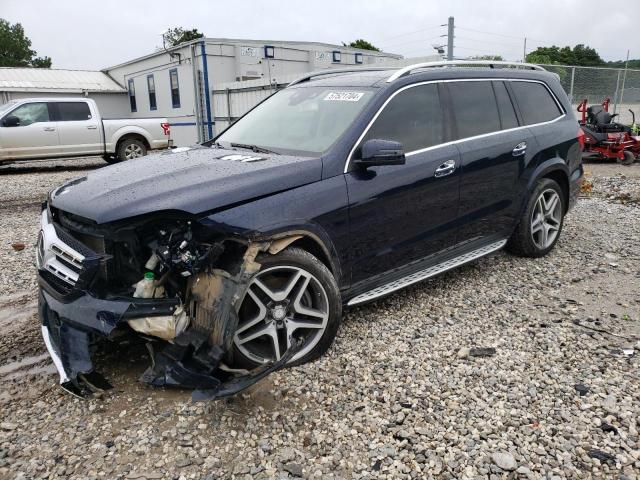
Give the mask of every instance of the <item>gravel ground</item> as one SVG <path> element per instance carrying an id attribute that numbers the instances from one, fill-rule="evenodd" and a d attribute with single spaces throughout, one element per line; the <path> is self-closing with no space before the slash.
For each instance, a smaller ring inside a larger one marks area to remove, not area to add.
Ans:
<path id="1" fill-rule="evenodd" d="M 35 277 L 32 262 L 39 203 L 51 187 L 100 164 L 78 161 L 74 171 L 52 169 L 45 163 L 0 173 L 0 287 L 0 478 L 329 478 L 563 479 L 609 478 L 634 480 L 640 478 L 640 377 L 638 372 L 640 341 L 640 164 L 622 169 L 616 164 L 588 164 L 592 189 L 568 216 L 560 242 L 549 256 L 536 260 L 516 258 L 501 252 L 368 305 L 347 312 L 336 342 L 325 357 L 311 364 L 278 372 L 240 396 L 224 401 L 192 404 L 188 391 L 151 388 L 135 380 L 149 362 L 143 345 L 102 346 L 96 362 L 117 388 L 102 396 L 81 402 L 61 393 L 40 337 L 35 312 Z M 15 252 L 11 243 L 26 242 L 27 249 Z"/>

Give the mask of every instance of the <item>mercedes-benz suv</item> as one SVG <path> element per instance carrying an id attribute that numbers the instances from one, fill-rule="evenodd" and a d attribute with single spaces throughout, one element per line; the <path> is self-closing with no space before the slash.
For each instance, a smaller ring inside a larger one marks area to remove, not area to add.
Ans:
<path id="1" fill-rule="evenodd" d="M 63 387 L 78 396 L 109 387 L 108 381 L 94 370 L 89 347 L 93 338 L 135 334 L 148 339 L 153 359 L 142 379 L 154 385 L 178 385 L 197 389 L 193 398 L 213 398 L 235 393 L 278 368 L 311 360 L 327 351 L 338 331 L 343 307 L 362 304 L 503 248 L 523 257 L 546 256 L 560 238 L 564 217 L 576 200 L 583 171 L 578 125 L 557 76 L 531 64 L 441 62 L 394 69 L 333 70 L 307 75 L 263 101 L 210 142 L 191 148 L 183 148 L 103 168 L 53 190 L 42 212 L 38 254 L 41 317 L 45 341 L 60 373 Z"/>

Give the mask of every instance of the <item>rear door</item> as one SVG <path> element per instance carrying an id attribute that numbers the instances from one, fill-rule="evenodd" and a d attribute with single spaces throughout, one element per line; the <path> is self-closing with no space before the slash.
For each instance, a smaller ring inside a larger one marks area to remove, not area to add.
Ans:
<path id="1" fill-rule="evenodd" d="M 58 155 L 60 151 L 57 125 L 46 102 L 30 102 L 19 106 L 4 115 L 0 124 L 0 148 L 2 152 L 2 157 L 9 159 L 28 158 L 38 158 Z M 9 117 L 17 117 L 18 125 L 7 127 L 3 122 Z"/>
<path id="2" fill-rule="evenodd" d="M 518 210 L 518 179 L 525 166 L 531 160 L 534 140 L 528 128 L 521 128 L 511 98 L 503 81 L 480 80 L 476 81 L 456 81 L 447 83 L 454 126 L 454 137 L 460 153 L 462 172 L 460 186 L 459 225 L 458 243 L 483 243 L 508 237 L 513 227 Z"/>
<path id="3" fill-rule="evenodd" d="M 360 142 L 370 139 L 394 140 L 403 143 L 407 164 L 370 167 L 366 169 L 351 166 L 346 176 L 348 191 L 352 254 L 352 284 L 355 288 L 359 282 L 371 279 L 451 247 L 455 241 L 454 224 L 458 209 L 459 159 L 455 145 L 443 145 L 448 136 L 440 97 L 441 87 L 435 83 L 413 85 L 398 92 L 387 101 Z M 360 153 L 356 148 L 354 158 Z M 442 168 L 446 163 L 450 168 Z"/>
<path id="4" fill-rule="evenodd" d="M 51 104 L 57 113 L 56 117 L 58 121 L 58 129 L 61 149 L 64 155 L 79 155 L 98 154 L 103 152 L 103 146 L 100 125 L 100 120 L 97 115 L 93 115 L 87 102 L 81 101 L 74 102 L 70 101 L 67 102 L 56 102 Z"/>

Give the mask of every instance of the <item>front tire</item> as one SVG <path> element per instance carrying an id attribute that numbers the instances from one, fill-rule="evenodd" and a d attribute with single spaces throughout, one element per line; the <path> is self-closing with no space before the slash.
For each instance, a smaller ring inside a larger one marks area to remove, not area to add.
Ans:
<path id="1" fill-rule="evenodd" d="M 263 254 L 256 258 L 261 267 L 251 280 L 237 308 L 239 320 L 234 338 L 233 363 L 236 367 L 251 368 L 278 360 L 288 348 L 289 336 L 305 338 L 301 350 L 289 361 L 288 366 L 306 363 L 323 355 L 333 343 L 341 320 L 342 308 L 340 293 L 334 277 L 326 266 L 310 253 L 295 247 L 290 247 L 275 255 Z"/>
<path id="2" fill-rule="evenodd" d="M 147 154 L 147 149 L 144 143 L 138 140 L 131 138 L 122 141 L 119 145 L 117 151 L 117 156 L 119 161 L 130 160 L 144 156 Z"/>
<path id="3" fill-rule="evenodd" d="M 635 157 L 631 151 L 627 150 L 623 152 L 624 159 L 618 159 L 618 163 L 619 163 L 625 166 L 629 166 L 633 164 L 635 161 Z"/>
<path id="4" fill-rule="evenodd" d="M 552 250 L 560 236 L 563 224 L 565 210 L 563 191 L 557 182 L 548 178 L 538 179 L 536 186 L 531 194 L 524 212 L 516 229 L 507 243 L 507 249 L 516 255 L 535 258 L 542 257 Z"/>

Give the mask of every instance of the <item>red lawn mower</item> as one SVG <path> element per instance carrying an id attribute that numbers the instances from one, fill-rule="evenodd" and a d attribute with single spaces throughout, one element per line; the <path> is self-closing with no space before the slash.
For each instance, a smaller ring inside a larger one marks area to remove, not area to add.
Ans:
<path id="1" fill-rule="evenodd" d="M 584 158 L 615 159 L 623 165 L 631 165 L 640 156 L 640 138 L 635 130 L 628 126 L 612 121 L 618 114 L 610 114 L 608 110 L 610 101 L 607 97 L 601 105 L 592 105 L 587 108 L 587 99 L 583 99 L 576 110 L 582 114 L 579 123 L 584 134 Z"/>

